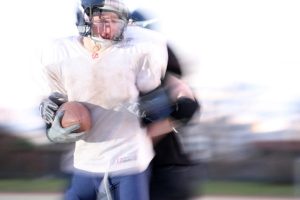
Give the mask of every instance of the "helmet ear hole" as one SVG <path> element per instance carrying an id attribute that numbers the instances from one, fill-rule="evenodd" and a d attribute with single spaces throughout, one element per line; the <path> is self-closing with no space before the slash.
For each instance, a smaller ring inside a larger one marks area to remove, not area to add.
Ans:
<path id="1" fill-rule="evenodd" d="M 84 14 L 88 16 L 89 18 L 91 14 L 90 8 L 85 8 L 84 10 Z"/>

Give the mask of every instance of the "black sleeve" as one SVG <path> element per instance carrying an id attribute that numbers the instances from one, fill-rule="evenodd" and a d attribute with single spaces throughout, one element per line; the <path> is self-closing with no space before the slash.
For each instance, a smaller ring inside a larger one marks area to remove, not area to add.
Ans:
<path id="1" fill-rule="evenodd" d="M 168 52 L 168 59 L 167 68 L 167 72 L 170 72 L 175 74 L 179 76 L 180 77 L 182 76 L 182 72 L 180 64 L 178 59 L 175 54 L 173 50 L 168 46 L 167 48 Z"/>
<path id="2" fill-rule="evenodd" d="M 148 93 L 141 96 L 140 95 L 139 102 L 139 109 L 141 113 L 142 120 L 142 124 L 147 125 L 153 122 L 169 117 L 172 112 L 174 107 L 172 101 L 171 101 L 168 89 L 163 86 L 159 86 L 159 87 L 154 90 L 153 90 Z"/>

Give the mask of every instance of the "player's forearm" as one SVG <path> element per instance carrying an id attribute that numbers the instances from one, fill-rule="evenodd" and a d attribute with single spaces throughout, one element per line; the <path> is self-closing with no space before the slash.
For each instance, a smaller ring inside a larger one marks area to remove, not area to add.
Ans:
<path id="1" fill-rule="evenodd" d="M 153 138 L 167 134 L 172 131 L 173 127 L 172 122 L 168 119 L 164 119 L 160 121 L 158 121 L 147 126 L 147 134 L 152 138 Z"/>

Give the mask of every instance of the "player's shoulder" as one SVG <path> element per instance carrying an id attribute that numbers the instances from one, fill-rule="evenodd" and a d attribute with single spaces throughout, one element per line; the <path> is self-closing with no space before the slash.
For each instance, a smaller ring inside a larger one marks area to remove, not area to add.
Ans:
<path id="1" fill-rule="evenodd" d="M 46 41 L 44 45 L 43 44 L 42 55 L 42 61 L 44 65 L 61 62 L 63 60 L 71 56 L 71 52 L 74 48 L 74 47 L 79 40 L 78 36 L 68 36 L 70 37 L 57 38 Z"/>
<path id="2" fill-rule="evenodd" d="M 69 37 L 57 38 L 52 40 L 49 45 L 50 45 L 53 50 L 60 51 L 66 51 L 70 49 L 79 42 L 79 36 L 67 36 Z"/>

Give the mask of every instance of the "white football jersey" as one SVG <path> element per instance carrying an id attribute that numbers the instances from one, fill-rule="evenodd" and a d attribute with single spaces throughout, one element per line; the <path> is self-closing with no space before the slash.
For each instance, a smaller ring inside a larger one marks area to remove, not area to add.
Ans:
<path id="1" fill-rule="evenodd" d="M 128 111 L 127 107 L 137 101 L 140 92 L 148 92 L 160 85 L 162 79 L 165 74 L 167 63 L 167 53 L 166 40 L 159 34 L 153 31 L 135 26 L 128 26 L 124 34 L 124 39 L 120 42 L 112 44 L 99 51 L 97 57 L 93 58 L 88 50 L 83 47 L 78 36 L 70 37 L 55 41 L 54 45 L 43 54 L 42 60 L 48 84 L 52 92 L 56 91 L 67 95 L 69 101 L 78 101 L 84 103 L 90 111 L 92 116 L 92 129 L 88 132 L 84 138 L 76 142 L 74 154 L 74 167 L 81 170 L 98 173 L 136 173 L 145 170 L 153 157 L 153 149 L 151 140 L 146 134 L 146 130 L 140 126 L 140 122 L 137 116 Z"/>

